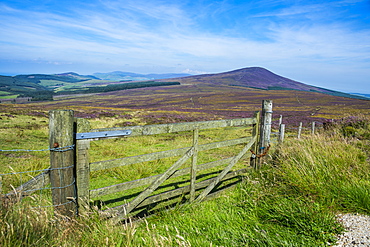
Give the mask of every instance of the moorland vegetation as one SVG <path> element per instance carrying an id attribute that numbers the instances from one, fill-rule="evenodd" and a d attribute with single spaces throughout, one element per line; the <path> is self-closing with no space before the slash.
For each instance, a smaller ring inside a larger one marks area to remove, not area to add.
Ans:
<path id="1" fill-rule="evenodd" d="M 370 101 L 322 94 L 317 92 L 293 90 L 264 90 L 226 84 L 186 83 L 179 85 L 145 88 L 76 95 L 61 95 L 48 102 L 28 102 L 17 104 L 0 104 L 0 150 L 16 149 L 37 150 L 44 149 L 48 142 L 48 111 L 56 109 L 73 109 L 77 117 L 89 118 L 93 128 L 126 127 L 137 125 L 250 117 L 261 108 L 261 100 L 273 99 L 273 129 L 277 128 L 280 115 L 286 125 L 287 137 L 283 145 L 273 145 L 260 168 L 244 175 L 242 184 L 215 199 L 198 204 L 187 204 L 138 222 L 127 221 L 126 224 L 116 225 L 99 217 L 98 208 L 94 206 L 88 211 L 73 219 L 63 220 L 55 216 L 51 207 L 33 208 L 34 204 L 40 202 L 37 195 L 14 205 L 3 205 L 0 211 L 0 245 L 7 246 L 37 245 L 44 246 L 258 246 L 326 246 L 336 241 L 336 235 L 344 230 L 336 219 L 336 213 L 353 212 L 369 214 L 370 190 L 369 164 L 370 148 Z M 0 173 L 46 169 L 49 165 L 48 152 L 0 152 Z M 92 160 L 102 157 L 114 157 L 130 152 L 142 151 L 144 142 L 148 145 L 145 151 L 155 151 L 163 146 L 155 138 L 134 141 L 130 147 L 111 141 L 95 145 L 101 152 L 92 154 Z M 139 167 L 130 174 L 117 170 L 92 174 L 96 184 L 123 178 L 127 175 L 142 176 L 161 167 L 162 163 L 153 163 L 146 167 Z M 322 127 L 317 135 L 305 135 L 300 139 L 296 139 L 296 129 L 301 121 L 306 128 L 313 121 L 320 123 L 327 122 L 325 132 Z M 15 187 L 30 178 L 19 175 L 3 182 L 3 192 L 11 190 L 10 183 Z M 179 134 L 169 145 L 178 145 L 190 139 Z M 218 137 L 220 133 L 210 132 L 211 136 Z M 159 140 L 169 139 L 162 136 Z"/>
<path id="2" fill-rule="evenodd" d="M 200 203 L 183 205 L 138 222 L 128 221 L 124 224 L 117 225 L 101 219 L 95 207 L 75 218 L 67 220 L 54 215 L 51 208 L 34 207 L 33 199 L 12 205 L 2 205 L 0 212 L 0 244 L 4 246 L 93 246 L 97 245 L 106 246 L 324 246 L 335 243 L 337 235 L 345 230 L 336 219 L 336 214 L 350 212 L 370 214 L 370 161 L 370 116 L 359 115 L 341 118 L 331 122 L 326 129 L 315 135 L 307 135 L 297 140 L 294 133 L 281 145 L 274 145 L 260 168 L 244 175 L 243 182 L 215 199 Z M 27 116 L 24 109 L 19 112 L 5 112 L 1 114 L 0 142 L 3 149 L 43 149 L 48 139 L 47 116 L 43 113 L 36 114 L 31 110 Z M 34 170 L 41 169 L 48 165 L 48 154 L 44 152 L 0 152 L 0 158 L 2 174 L 11 171 Z M 108 112 L 90 120 L 94 127 L 113 126 L 121 121 Z M 119 145 L 112 145 L 107 141 L 104 156 L 122 152 Z M 147 121 L 145 115 L 143 119 L 133 115 L 131 121 Z M 14 181 L 15 187 L 23 180 L 18 176 Z M 157 146 L 155 140 L 150 140 L 150 146 Z M 184 138 L 180 136 L 175 142 L 181 142 Z M 140 148 L 141 144 L 136 144 L 136 148 Z"/>
<path id="3" fill-rule="evenodd" d="M 369 100 L 370 98 L 364 97 L 360 95 L 345 93 L 319 87 L 312 86 L 283 77 L 261 67 L 249 67 L 222 73 L 198 75 L 193 76 L 185 74 L 153 74 L 143 75 L 127 72 L 95 73 L 92 75 L 81 75 L 72 72 L 66 73 L 49 75 L 43 74 L 35 74 L 11 76 L 0 76 L 0 99 L 6 99 L 10 97 L 30 98 L 33 101 L 53 100 L 53 95 L 78 94 L 84 93 L 84 94 L 108 92 L 112 91 L 161 86 L 177 85 L 184 84 L 216 86 L 237 87 L 242 88 L 273 91 L 290 90 L 313 92 L 334 96 L 358 99 Z"/>

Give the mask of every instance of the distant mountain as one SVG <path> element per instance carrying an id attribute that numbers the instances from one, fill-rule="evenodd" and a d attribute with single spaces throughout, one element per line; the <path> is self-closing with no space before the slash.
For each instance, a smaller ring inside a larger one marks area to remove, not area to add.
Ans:
<path id="1" fill-rule="evenodd" d="M 118 71 L 113 71 L 115 72 L 103 73 L 94 73 L 93 75 L 103 80 L 124 81 L 134 81 L 149 80 L 166 79 L 173 78 L 190 76 L 190 74 L 180 73 L 176 73 L 156 74 L 139 74 L 135 73 Z"/>
<path id="2" fill-rule="evenodd" d="M 330 95 L 368 100 L 368 98 L 357 95 L 345 93 L 323 88 L 312 86 L 286 78 L 276 74 L 264 68 L 258 67 L 249 67 L 222 73 L 190 76 L 183 78 L 177 78 L 176 80 L 182 83 L 191 83 L 196 84 L 203 83 L 217 85 L 233 86 L 246 87 L 265 90 L 294 90 L 316 92 L 322 93 Z"/>
<path id="3" fill-rule="evenodd" d="M 174 80 L 183 84 L 206 84 L 218 86 L 244 87 L 265 90 L 296 90 L 322 93 L 335 96 L 360 99 L 369 100 L 368 95 L 350 94 L 313 86 L 298 82 L 276 74 L 266 69 L 259 67 L 249 67 L 222 73 L 197 75 L 168 73 L 170 74 L 141 74 L 117 71 L 108 73 L 95 73 L 92 75 L 82 75 L 72 72 L 51 75 L 43 74 L 35 74 L 11 76 L 0 76 L 0 97 L 3 95 L 21 95 L 30 97 L 48 95 L 49 99 L 53 93 L 69 93 L 86 91 L 102 91 L 104 86 L 108 90 L 118 89 L 124 86 L 117 85 L 129 81 L 137 81 L 132 85 L 126 85 L 125 87 L 137 87 L 158 85 L 153 82 L 165 82 L 159 85 L 178 85 L 173 84 Z M 149 85 L 137 85 L 148 81 Z M 95 87 L 101 87 L 99 88 L 91 89 Z M 116 86 L 110 85 L 115 84 Z"/>

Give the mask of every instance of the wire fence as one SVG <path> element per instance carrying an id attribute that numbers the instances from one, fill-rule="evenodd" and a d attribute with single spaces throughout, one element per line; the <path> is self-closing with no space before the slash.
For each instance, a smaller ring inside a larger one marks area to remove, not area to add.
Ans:
<path id="1" fill-rule="evenodd" d="M 76 181 L 74 180 L 70 184 L 63 186 L 51 186 L 50 179 L 50 172 L 58 172 L 59 178 L 61 178 L 61 171 L 67 169 L 73 169 L 75 164 L 69 164 L 68 166 L 42 169 L 16 172 L 0 173 L 0 205 L 19 203 L 26 201 L 31 203 L 32 207 L 36 208 L 45 207 L 57 207 L 72 203 L 75 203 L 75 200 L 70 200 L 64 203 L 58 204 L 53 204 L 52 199 L 52 194 L 56 193 L 60 190 L 73 186 L 75 188 Z M 0 149 L 0 152 L 53 152 L 65 152 L 70 150 L 74 150 L 75 146 L 73 145 L 61 147 L 34 150 L 28 149 L 16 149 L 6 150 Z M 13 185 L 17 183 L 17 187 Z M 9 184 L 4 184 L 5 181 Z"/>
<path id="2" fill-rule="evenodd" d="M 74 149 L 75 145 L 71 145 L 69 146 L 59 147 L 55 148 L 51 148 L 35 150 L 25 149 L 20 149 L 4 150 L 0 149 L 0 152 L 35 152 L 50 151 L 63 152 L 67 151 L 72 150 Z"/>
<path id="3" fill-rule="evenodd" d="M 282 123 L 282 121 L 278 124 L 274 125 L 275 129 L 271 129 L 271 136 L 270 143 L 272 144 L 276 144 L 280 143 L 282 139 L 280 139 L 285 137 L 296 138 L 300 139 L 302 135 L 310 135 L 318 133 L 320 130 L 324 129 L 324 123 L 315 121 L 311 122 L 309 127 L 304 127 L 302 123 L 301 122 L 299 126 L 292 126 L 292 124 L 287 125 Z M 280 125 L 283 124 L 284 126 L 283 133 L 280 132 Z"/>

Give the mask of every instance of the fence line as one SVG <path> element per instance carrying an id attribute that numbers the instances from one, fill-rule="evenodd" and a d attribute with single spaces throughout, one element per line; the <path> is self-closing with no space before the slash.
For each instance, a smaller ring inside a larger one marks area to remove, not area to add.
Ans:
<path id="1" fill-rule="evenodd" d="M 262 105 L 262 114 L 257 113 L 251 118 L 246 118 L 184 123 L 139 126 L 129 127 L 129 131 L 122 128 L 111 128 L 91 130 L 89 123 L 86 119 L 74 118 L 73 110 L 49 111 L 49 144 L 50 148 L 38 150 L 15 149 L 11 150 L 0 150 L 4 152 L 29 151 L 50 151 L 50 168 L 31 172 L 42 172 L 19 187 L 15 191 L 19 190 L 23 194 L 30 194 L 37 191 L 51 190 L 52 196 L 52 205 L 60 214 L 71 216 L 88 205 L 90 197 L 118 192 L 144 185 L 150 185 L 130 202 L 110 210 L 121 214 L 116 218 L 121 219 L 136 207 L 140 207 L 189 193 L 189 201 L 201 200 L 206 196 L 211 195 L 211 191 L 222 181 L 236 177 L 246 172 L 250 167 L 258 168 L 267 152 L 271 142 L 272 100 L 263 100 Z M 108 136 L 112 138 L 110 131 L 131 133 L 130 137 L 187 131 L 193 131 L 193 142 L 191 147 L 182 148 L 137 156 L 126 157 L 114 160 L 90 163 L 89 158 L 90 141 L 104 139 Z M 90 190 L 89 180 L 91 171 L 101 170 L 140 162 L 160 159 L 164 157 L 172 157 L 181 156 L 166 172 L 154 176 L 101 188 Z M 252 137 L 247 137 L 198 145 L 199 130 L 214 128 L 219 128 L 252 125 Z M 203 164 L 197 164 L 197 152 L 240 144 L 245 146 L 236 156 Z M 189 185 L 155 195 L 149 195 L 155 190 L 168 178 L 180 176 L 189 174 Z M 226 165 L 218 175 L 209 179 L 195 182 L 200 171 L 220 166 Z M 253 154 L 250 159 L 250 166 L 236 171 L 231 169 L 250 149 Z M 280 126 L 279 143 L 284 140 L 284 130 L 281 116 L 279 122 Z M 3 176 L 21 175 L 29 172 L 12 173 L 0 174 L 0 183 Z M 190 167 L 179 169 L 186 160 L 192 158 Z M 92 137 L 88 137 L 91 132 L 96 132 Z M 105 133 L 100 139 L 99 132 Z M 80 133 L 79 140 L 75 137 Z M 13 193 L 9 193 L 4 196 L 9 196 Z M 200 192 L 197 197 L 196 191 Z M 50 187 L 45 185 L 50 183 Z"/>
<path id="2" fill-rule="evenodd" d="M 51 166 L 47 169 L 19 172 L 12 172 L 0 174 L 0 200 L 17 201 L 38 191 L 40 192 L 40 198 L 45 197 L 42 193 L 46 190 L 51 192 L 52 196 L 51 205 L 38 205 L 38 207 L 53 207 L 62 214 L 72 216 L 85 208 L 90 198 L 124 191 L 142 186 L 149 185 L 145 193 L 140 195 L 131 202 L 108 210 L 111 213 L 121 213 L 117 219 L 120 219 L 136 207 L 150 205 L 166 198 L 171 198 L 189 193 L 189 201 L 200 200 L 207 196 L 221 180 L 234 178 L 244 173 L 249 169 L 245 168 L 235 171 L 231 171 L 232 166 L 249 150 L 253 151 L 250 160 L 251 167 L 257 168 L 271 143 L 282 143 L 287 135 L 285 130 L 298 130 L 297 138 L 301 138 L 302 130 L 310 130 L 311 134 L 315 134 L 318 122 L 312 122 L 310 127 L 304 127 L 301 122 L 298 128 L 287 126 L 283 123 L 283 118 L 280 114 L 278 132 L 271 132 L 272 118 L 272 101 L 268 100 L 262 103 L 261 121 L 258 114 L 251 118 L 245 118 L 198 122 L 153 125 L 129 127 L 129 131 L 119 128 L 90 129 L 89 123 L 86 119 L 74 118 L 73 111 L 50 111 L 50 148 L 35 150 L 24 149 L 0 150 L 0 152 L 42 152 L 49 151 Z M 111 131 L 127 131 L 131 137 L 188 131 L 193 131 L 193 142 L 191 147 L 182 148 L 104 161 L 89 162 L 90 141 L 99 139 L 94 133 L 93 138 L 83 139 L 84 135 L 80 135 L 81 139 L 76 139 L 77 133 L 88 134 L 89 131 L 97 133 Z M 143 162 L 165 158 L 178 156 L 182 157 L 165 173 L 123 183 L 90 190 L 89 186 L 90 172 Z M 236 139 L 198 145 L 199 130 L 214 128 L 240 126 L 253 125 L 251 138 L 244 137 Z M 198 152 L 232 145 L 247 144 L 238 155 L 228 158 L 198 165 L 197 160 Z M 190 173 L 190 184 L 184 187 L 150 196 L 153 191 L 165 180 L 169 177 L 176 178 Z M 226 168 L 216 177 L 196 183 L 197 173 L 204 170 L 217 167 L 227 163 Z M 21 185 L 12 191 L 2 195 L 3 191 L 2 186 L 5 176 L 20 175 Z M 25 183 L 22 183 L 23 175 L 37 172 L 41 173 Z M 191 156 L 191 166 L 181 169 L 177 169 Z M 196 191 L 200 189 L 204 189 L 197 198 Z M 277 137 L 271 139 L 270 134 Z"/>
<path id="3" fill-rule="evenodd" d="M 322 126 L 318 127 L 317 124 L 324 124 L 316 121 L 311 122 L 311 126 L 309 127 L 303 127 L 303 123 L 301 121 L 298 127 L 294 127 L 288 126 L 288 128 L 286 128 L 286 124 L 282 124 L 282 116 L 280 115 L 279 123 L 278 128 L 279 128 L 278 132 L 272 132 L 271 134 L 276 136 L 276 140 L 275 143 L 281 143 L 284 141 L 284 137 L 287 136 L 295 136 L 299 139 L 300 139 L 302 134 L 302 130 L 309 130 L 311 135 L 313 135 L 316 133 L 317 129 L 319 129 L 323 128 Z M 285 131 L 286 129 L 291 130 L 297 130 L 297 135 L 290 134 L 286 134 Z"/>
<path id="4" fill-rule="evenodd" d="M 90 163 L 88 151 L 90 147 L 90 141 L 98 139 L 94 133 L 93 138 L 85 138 L 90 131 L 95 132 L 104 132 L 103 139 L 107 136 L 107 131 L 118 132 L 121 128 L 90 130 L 89 122 L 85 119 L 74 118 L 74 113 L 70 110 L 49 111 L 49 148 L 36 150 L 24 149 L 0 150 L 0 152 L 50 152 L 50 168 L 23 172 L 12 172 L 0 174 L 0 198 L 5 201 L 18 202 L 24 198 L 40 191 L 40 199 L 46 197 L 50 200 L 50 195 L 43 195 L 43 190 L 51 191 L 52 204 L 38 207 L 53 207 L 61 215 L 73 216 L 87 204 L 91 196 L 114 191 L 120 191 L 146 184 L 150 186 L 142 192 L 129 203 L 123 204 L 119 211 L 120 215 L 114 219 L 119 219 L 135 208 L 149 205 L 190 192 L 190 201 L 201 200 L 207 196 L 215 193 L 214 189 L 223 181 L 235 178 L 244 173 L 249 169 L 231 170 L 240 159 L 245 156 L 249 149 L 254 150 L 260 155 L 251 159 L 251 164 L 257 167 L 264 151 L 259 145 L 268 146 L 270 141 L 271 120 L 272 112 L 272 101 L 263 101 L 263 106 L 270 107 L 263 110 L 265 124 L 260 125 L 258 112 L 251 118 L 230 119 L 199 122 L 138 126 L 131 127 L 127 132 L 133 136 L 154 135 L 165 133 L 175 133 L 183 131 L 193 131 L 193 143 L 191 147 L 183 148 L 138 156 L 126 157 L 114 162 L 109 161 Z M 89 173 L 103 164 L 99 169 L 126 165 L 128 161 L 133 164 L 147 160 L 153 160 L 175 156 L 181 156 L 165 173 L 134 181 L 93 190 L 89 189 Z M 198 145 L 199 131 L 214 128 L 220 128 L 251 125 L 252 137 L 245 137 L 237 139 Z M 197 156 L 198 152 L 241 144 L 245 147 L 236 155 L 228 158 L 197 165 Z M 190 173 L 190 185 L 151 196 L 150 194 L 155 190 L 166 180 L 171 177 L 179 177 Z M 2 188 L 2 184 L 6 176 L 20 176 L 20 186 L 6 193 Z M 217 176 L 196 182 L 196 179 L 204 177 L 199 172 L 208 169 L 212 169 L 227 164 Z M 23 175 L 33 173 L 41 173 L 27 182 L 23 184 Z M 191 166 L 179 169 L 189 157 L 192 157 Z M 81 139 L 76 139 L 78 133 L 83 133 L 78 137 Z"/>
<path id="5" fill-rule="evenodd" d="M 52 171 L 58 171 L 66 169 L 73 169 L 75 165 L 73 164 L 66 167 L 58 167 L 27 171 L 16 172 L 0 173 L 0 207 L 4 203 L 11 204 L 19 202 L 25 197 L 30 196 L 35 192 L 40 191 L 40 201 L 44 197 L 42 192 L 46 190 L 49 191 L 61 189 L 64 189 L 68 187 L 75 187 L 75 180 L 71 183 L 60 187 L 47 186 L 50 185 L 50 180 L 49 176 Z M 0 150 L 0 152 L 40 152 L 51 151 L 58 152 L 62 153 L 74 149 L 75 145 L 69 145 L 67 146 L 34 150 L 30 149 L 22 149 Z M 5 194 L 3 194 L 4 190 L 2 185 L 5 177 L 19 175 L 20 186 L 16 188 L 10 183 L 11 190 Z M 61 204 L 62 203 L 47 205 L 43 205 L 42 206 L 40 202 L 36 207 L 58 207 L 73 203 L 73 200 Z M 41 173 L 35 177 L 29 176 L 32 177 L 29 181 L 23 183 L 23 175 L 34 173 Z M 46 202 L 48 200 L 44 198 Z"/>

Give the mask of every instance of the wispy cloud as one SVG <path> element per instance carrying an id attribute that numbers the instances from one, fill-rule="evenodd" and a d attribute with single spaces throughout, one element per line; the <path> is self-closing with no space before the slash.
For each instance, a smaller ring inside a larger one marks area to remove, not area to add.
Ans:
<path id="1" fill-rule="evenodd" d="M 360 68 L 370 68 L 370 28 L 363 26 L 356 26 L 360 20 L 352 16 L 358 16 L 357 12 L 350 12 L 356 5 L 358 1 L 331 1 L 313 4 L 308 3 L 288 5 L 283 1 L 273 0 L 269 1 L 241 2 L 238 6 L 228 1 L 206 1 L 202 4 L 189 1 L 147 1 L 129 0 L 127 1 L 94 1 L 72 5 L 66 9 L 58 11 L 41 11 L 44 9 L 21 9 L 5 3 L 0 4 L 0 58 L 5 59 L 36 61 L 59 64 L 89 64 L 92 70 L 103 67 L 117 69 L 127 64 L 148 68 L 148 64 L 157 68 L 161 66 L 179 71 L 205 71 L 214 72 L 249 66 L 264 66 L 285 72 L 300 65 L 313 68 L 315 64 L 340 67 L 349 66 Z"/>

